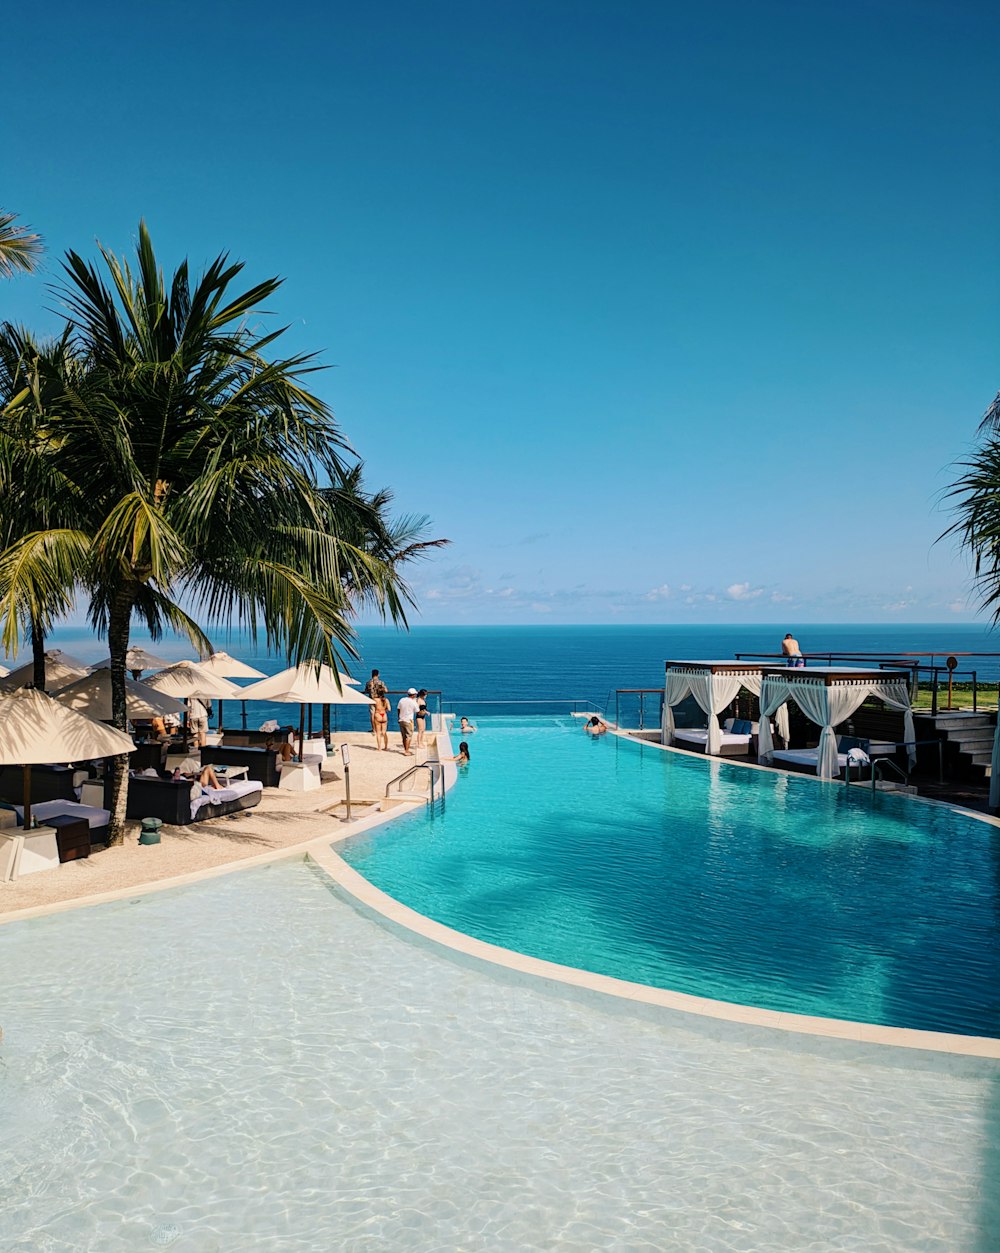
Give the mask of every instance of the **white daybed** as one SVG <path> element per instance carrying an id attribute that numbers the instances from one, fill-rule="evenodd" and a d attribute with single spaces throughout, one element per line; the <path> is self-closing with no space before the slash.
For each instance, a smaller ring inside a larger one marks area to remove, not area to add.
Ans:
<path id="1" fill-rule="evenodd" d="M 192 821 L 205 817 L 214 816 L 209 813 L 201 814 L 202 809 L 212 806 L 221 806 L 226 802 L 239 800 L 246 796 L 263 791 L 263 782 L 241 779 L 230 782 L 228 786 L 217 789 L 203 788 L 200 796 L 195 796 L 192 787 L 191 812 Z"/>
<path id="2" fill-rule="evenodd" d="M 87 819 L 89 830 L 97 830 L 106 827 L 110 821 L 110 811 L 104 808 L 87 805 L 72 801 L 58 799 L 31 803 L 31 815 L 40 825 L 50 816 L 65 815 Z M 12 806 L 22 823 L 24 814 L 22 805 Z"/>
<path id="3" fill-rule="evenodd" d="M 755 721 L 751 723 L 751 733 L 734 733 L 733 726 L 738 720 L 729 717 L 723 724 L 719 742 L 718 754 L 738 756 L 748 754 L 751 750 L 751 737 L 758 735 L 759 723 Z M 683 747 L 700 748 L 703 752 L 707 746 L 708 729 L 674 729 L 673 736 L 674 743 Z"/>

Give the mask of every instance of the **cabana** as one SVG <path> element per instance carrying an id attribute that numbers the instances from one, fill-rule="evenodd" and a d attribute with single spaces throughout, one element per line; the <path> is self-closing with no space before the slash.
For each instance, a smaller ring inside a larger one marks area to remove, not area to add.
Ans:
<path id="1" fill-rule="evenodd" d="M 706 753 L 718 756 L 724 742 L 717 715 L 729 706 L 743 687 L 760 697 L 763 677 L 772 668 L 764 664 L 734 660 L 712 661 L 667 661 L 661 738 L 664 745 L 671 745 L 677 735 L 672 709 L 691 695 L 707 717 L 707 728 L 705 734 Z M 787 743 L 788 736 L 787 711 L 779 707 L 777 725 L 778 732 Z M 749 751 L 750 737 L 747 733 L 744 744 Z M 763 733 L 764 720 L 762 715 L 760 732 Z M 772 739 L 768 727 L 768 743 Z"/>
<path id="2" fill-rule="evenodd" d="M 817 752 L 816 773 L 821 779 L 834 779 L 839 773 L 838 748 L 834 728 L 848 719 L 869 696 L 875 696 L 890 708 L 903 711 L 904 717 L 904 732 L 911 769 L 916 760 L 914 727 L 907 674 L 897 670 L 872 670 L 826 667 L 772 670 L 764 675 L 760 695 L 760 729 L 758 745 L 758 760 L 766 764 L 772 764 L 774 750 L 768 719 L 791 698 L 808 718 L 822 728 Z"/>

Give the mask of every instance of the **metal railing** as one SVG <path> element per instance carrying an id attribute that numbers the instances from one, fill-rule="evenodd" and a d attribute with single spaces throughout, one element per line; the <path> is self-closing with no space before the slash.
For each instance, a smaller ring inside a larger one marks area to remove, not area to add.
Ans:
<path id="1" fill-rule="evenodd" d="M 888 758 L 872 758 L 871 783 L 871 789 L 873 793 L 876 791 L 876 785 L 879 769 L 883 767 L 888 767 L 892 769 L 905 785 L 909 783 L 909 774 L 901 769 L 895 762 Z"/>
<path id="2" fill-rule="evenodd" d="M 922 683 L 930 686 L 931 698 L 931 715 L 936 716 L 940 710 L 939 704 L 941 689 L 946 688 L 949 694 L 949 703 L 945 708 L 946 712 L 954 708 L 951 702 L 954 683 L 971 682 L 972 712 L 978 712 L 980 683 L 977 669 L 950 669 L 945 665 L 937 665 L 932 658 L 944 655 L 940 653 L 889 655 L 872 653 L 832 651 L 806 653 L 802 655 L 806 663 L 831 665 L 842 663 L 867 666 L 874 669 L 907 671 L 912 702 L 916 701 Z M 733 654 L 737 659 L 773 662 L 778 665 L 787 664 L 788 658 L 781 654 L 743 652 Z M 953 657 L 966 656 L 992 657 L 1000 654 L 981 654 L 955 653 Z M 919 657 L 931 657 L 931 662 L 922 662 Z M 925 712 L 915 707 L 915 713 Z"/>
<path id="3" fill-rule="evenodd" d="M 399 775 L 392 779 L 386 784 L 385 797 L 390 799 L 390 789 L 395 785 L 398 791 L 402 791 L 402 783 L 419 771 L 427 770 L 430 781 L 430 794 L 426 804 L 433 804 L 435 799 L 435 792 L 437 776 L 437 772 L 440 768 L 440 764 L 417 763 Z"/>

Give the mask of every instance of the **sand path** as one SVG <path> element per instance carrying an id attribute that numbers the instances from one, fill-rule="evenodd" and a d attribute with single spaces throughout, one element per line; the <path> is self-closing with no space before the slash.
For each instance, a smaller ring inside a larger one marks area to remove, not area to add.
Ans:
<path id="1" fill-rule="evenodd" d="M 305 793 L 265 789 L 259 807 L 232 816 L 206 820 L 187 827 L 163 826 L 160 845 L 138 845 L 139 824 L 130 820 L 124 845 L 97 849 L 88 858 L 69 862 L 56 869 L 32 874 L 8 883 L 0 883 L 0 917 L 27 909 L 48 906 L 199 872 L 268 853 L 290 850 L 328 834 L 334 839 L 348 831 L 342 804 L 345 795 L 344 770 L 339 756 L 329 758 L 322 787 Z M 375 752 L 370 733 L 337 733 L 335 742 L 351 744 L 350 777 L 353 819 L 370 812 L 384 797 L 386 785 L 417 759 L 402 756 L 398 734 L 390 736 L 390 752 Z"/>

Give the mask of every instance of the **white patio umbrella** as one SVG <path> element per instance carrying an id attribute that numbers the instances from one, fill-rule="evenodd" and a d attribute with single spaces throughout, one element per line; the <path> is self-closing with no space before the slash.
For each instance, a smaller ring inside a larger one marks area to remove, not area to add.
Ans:
<path id="1" fill-rule="evenodd" d="M 46 686 L 52 688 L 60 688 L 86 674 L 89 668 L 87 663 L 82 662 L 58 649 L 53 649 L 45 652 Z M 0 691 L 11 692 L 34 682 L 34 671 L 33 662 L 28 662 L 11 672 L 0 683 Z"/>
<path id="2" fill-rule="evenodd" d="M 200 665 L 190 661 L 180 661 L 143 680 L 146 684 L 162 692 L 180 699 L 199 697 L 226 699 L 239 698 L 243 690 L 220 674 L 213 673 Z"/>
<path id="3" fill-rule="evenodd" d="M 21 765 L 24 770 L 23 793 L 25 830 L 30 826 L 30 802 L 31 764 L 69 763 L 132 752 L 135 746 L 130 736 L 76 712 L 36 689 L 25 688 L 0 697 L 0 765 Z"/>
<path id="4" fill-rule="evenodd" d="M 171 664 L 168 660 L 157 657 L 138 646 L 128 648 L 126 655 L 126 669 L 131 672 L 134 679 L 138 679 L 139 675 L 146 670 L 158 670 Z M 110 667 L 112 658 L 108 657 L 89 668 L 93 671 Z"/>
<path id="5" fill-rule="evenodd" d="M 356 682 L 348 676 L 335 673 L 329 666 L 306 662 L 283 671 L 242 689 L 243 699 L 284 703 L 300 703 L 299 743 L 301 748 L 304 737 L 305 705 L 310 704 L 353 704 L 370 706 L 374 702 L 348 684 Z"/>
<path id="6" fill-rule="evenodd" d="M 217 651 L 205 660 L 197 663 L 204 669 L 227 678 L 250 678 L 259 679 L 265 677 L 264 673 L 222 651 Z M 223 731 L 223 709 L 224 701 L 220 699 L 219 704 L 218 731 Z M 243 729 L 246 730 L 246 707 L 244 699 L 242 703 L 242 719 Z"/>
<path id="7" fill-rule="evenodd" d="M 191 697 L 228 698 L 240 697 L 242 689 L 221 675 L 213 673 L 200 665 L 189 661 L 181 661 L 163 669 L 143 680 L 144 684 L 179 699 Z"/>
<path id="8" fill-rule="evenodd" d="M 111 672 L 109 668 L 99 668 L 54 693 L 53 698 L 68 707 L 102 721 L 110 721 L 112 716 Z M 142 682 L 126 678 L 126 706 L 128 717 L 133 719 L 183 713 L 183 702 Z"/>

